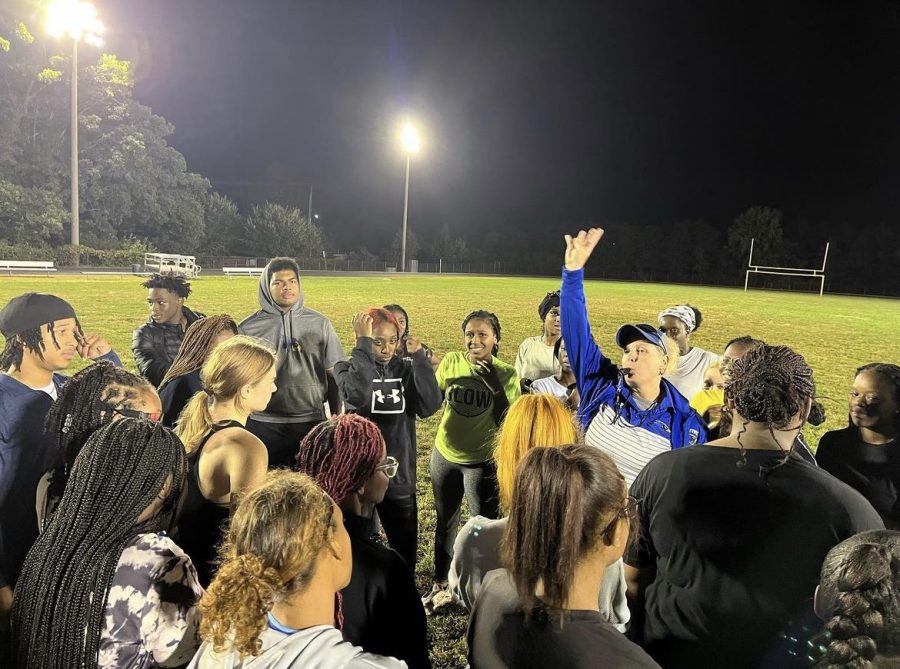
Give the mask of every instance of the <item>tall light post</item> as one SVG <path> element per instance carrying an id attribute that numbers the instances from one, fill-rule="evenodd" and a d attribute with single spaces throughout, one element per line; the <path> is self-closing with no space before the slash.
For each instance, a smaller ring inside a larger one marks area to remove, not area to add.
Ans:
<path id="1" fill-rule="evenodd" d="M 404 126 L 401 132 L 401 139 L 407 155 L 404 200 L 401 246 L 401 271 L 406 272 L 406 250 L 408 207 L 409 184 L 411 157 L 413 153 L 417 153 L 420 148 L 420 140 L 418 131 L 414 125 L 408 121 Z"/>
<path id="2" fill-rule="evenodd" d="M 71 245 L 79 246 L 79 198 L 78 175 L 78 111 L 77 94 L 78 44 L 81 40 L 98 47 L 102 44 L 101 35 L 105 28 L 97 16 L 96 8 L 88 2 L 76 0 L 55 0 L 47 5 L 47 11 L 45 29 L 51 35 L 72 37 L 71 106 L 70 168 L 71 172 Z"/>

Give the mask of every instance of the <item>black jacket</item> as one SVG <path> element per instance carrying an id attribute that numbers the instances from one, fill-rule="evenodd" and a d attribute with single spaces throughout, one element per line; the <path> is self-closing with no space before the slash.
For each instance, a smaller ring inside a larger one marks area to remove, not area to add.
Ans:
<path id="1" fill-rule="evenodd" d="M 345 639 L 369 652 L 397 658 L 406 662 L 411 669 L 430 668 L 427 638 L 427 623 L 423 606 L 412 575 L 404 560 L 393 550 L 381 544 L 375 537 L 373 521 L 344 511 L 344 522 L 351 540 L 352 560 L 351 582 L 342 592 L 344 620 L 342 631 Z"/>
<path id="2" fill-rule="evenodd" d="M 141 375 L 148 379 L 154 387 L 158 387 L 163 378 L 177 355 L 185 333 L 178 324 L 156 324 L 151 319 L 133 331 L 132 348 L 136 364 Z M 188 321 L 185 330 L 194 322 L 204 317 L 203 313 L 195 312 L 182 305 L 182 312 Z"/>
<path id="3" fill-rule="evenodd" d="M 442 405 L 443 397 L 436 380 L 432 366 L 424 351 L 420 350 L 408 358 L 394 358 L 385 366 L 377 364 L 372 354 L 372 338 L 360 337 L 348 361 L 335 363 L 335 377 L 347 410 L 366 417 L 378 425 L 386 442 L 387 454 L 396 458 L 399 463 L 398 474 L 391 480 L 386 497 L 395 499 L 415 494 L 416 478 L 416 416 L 426 418 L 434 414 Z"/>

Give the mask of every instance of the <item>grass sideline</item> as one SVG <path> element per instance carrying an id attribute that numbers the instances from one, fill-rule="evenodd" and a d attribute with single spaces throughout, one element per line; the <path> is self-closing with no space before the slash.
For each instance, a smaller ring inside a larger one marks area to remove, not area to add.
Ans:
<path id="1" fill-rule="evenodd" d="M 589 316 L 598 343 L 617 358 L 612 336 L 622 322 L 654 322 L 657 313 L 668 305 L 687 302 L 703 310 L 703 323 L 692 340 L 695 345 L 718 352 L 731 337 L 748 334 L 801 351 L 815 371 L 819 395 L 829 415 L 825 425 L 804 431 L 813 447 L 825 431 L 845 426 L 847 396 L 854 368 L 871 361 L 900 362 L 900 300 L 758 291 L 676 285 L 588 281 L 586 287 Z M 559 288 L 559 280 L 526 278 L 429 276 L 339 277 L 310 276 L 302 280 L 307 305 L 330 317 L 348 355 L 354 344 L 350 321 L 353 314 L 365 307 L 399 302 L 410 314 L 411 330 L 438 353 L 462 348 L 461 320 L 473 309 L 486 309 L 497 313 L 502 327 L 501 358 L 512 363 L 520 341 L 541 331 L 536 307 L 546 292 Z M 52 292 L 72 302 L 86 331 L 102 333 L 132 370 L 131 331 L 147 317 L 142 278 L 127 276 L 55 276 L 51 277 L 3 277 L 0 281 L 0 306 L 14 296 L 27 291 Z M 238 321 L 258 308 L 256 278 L 202 277 L 192 281 L 193 293 L 187 304 L 209 315 L 229 312 Z M 418 491 L 420 502 L 420 535 L 417 581 L 424 592 L 433 566 L 432 545 L 434 517 L 428 471 L 430 449 L 438 416 L 419 423 Z M 434 668 L 465 667 L 465 614 L 451 612 L 429 619 Z"/>

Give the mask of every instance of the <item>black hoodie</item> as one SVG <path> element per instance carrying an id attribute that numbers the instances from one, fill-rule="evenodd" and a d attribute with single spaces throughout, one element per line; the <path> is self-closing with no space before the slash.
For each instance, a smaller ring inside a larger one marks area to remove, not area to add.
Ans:
<path id="1" fill-rule="evenodd" d="M 442 405 L 443 397 L 436 380 L 432 366 L 423 348 L 407 358 L 394 357 L 387 365 L 378 364 L 372 354 L 372 338 L 360 337 L 348 360 L 335 364 L 335 377 L 347 410 L 363 416 L 377 424 L 386 442 L 387 454 L 396 458 L 399 463 L 398 473 L 391 481 L 386 497 L 395 499 L 415 495 L 416 475 L 416 416 L 426 418 L 434 414 Z"/>

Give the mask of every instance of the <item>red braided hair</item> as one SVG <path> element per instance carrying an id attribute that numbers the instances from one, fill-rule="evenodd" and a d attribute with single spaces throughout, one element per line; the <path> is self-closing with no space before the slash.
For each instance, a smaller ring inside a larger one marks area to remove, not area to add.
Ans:
<path id="1" fill-rule="evenodd" d="M 396 317 L 392 312 L 383 308 L 369 308 L 366 312 L 373 320 L 373 327 L 376 327 L 382 323 L 387 322 L 396 327 L 398 334 L 398 338 L 403 336 L 404 331 Z"/>
<path id="2" fill-rule="evenodd" d="M 297 460 L 298 470 L 311 476 L 324 491 L 339 505 L 348 495 L 362 487 L 371 478 L 382 458 L 384 440 L 378 427 L 371 421 L 356 414 L 341 414 L 315 426 L 301 442 Z"/>

